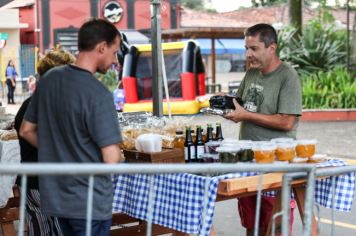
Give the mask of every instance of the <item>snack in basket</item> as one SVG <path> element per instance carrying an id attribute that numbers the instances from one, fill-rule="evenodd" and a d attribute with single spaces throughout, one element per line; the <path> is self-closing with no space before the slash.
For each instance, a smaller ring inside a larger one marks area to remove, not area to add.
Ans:
<path id="1" fill-rule="evenodd" d="M 308 160 L 308 158 L 304 158 L 296 157 L 294 159 L 290 160 L 289 161 L 290 164 L 306 164 Z"/>
<path id="2" fill-rule="evenodd" d="M 13 140 L 17 140 L 18 138 L 18 136 L 16 130 L 9 130 L 11 131 L 6 131 L 2 132 L 2 133 L 0 137 L 3 141 Z"/>
<path id="3" fill-rule="evenodd" d="M 274 161 L 276 147 L 275 144 L 274 144 L 270 142 L 269 144 L 258 145 L 254 145 L 252 149 L 253 149 L 256 162 L 257 163 L 273 163 Z"/>
<path id="4" fill-rule="evenodd" d="M 327 156 L 326 154 L 316 154 L 313 156 L 308 158 L 308 159 L 307 163 L 311 163 L 315 164 L 317 163 L 321 163 L 325 162 L 325 160 Z"/>
<path id="5" fill-rule="evenodd" d="M 296 152 L 298 157 L 303 157 L 301 158 L 309 157 L 313 156 L 315 153 L 315 146 L 317 142 L 315 139 L 308 140 L 306 139 L 304 140 L 297 140 Z"/>

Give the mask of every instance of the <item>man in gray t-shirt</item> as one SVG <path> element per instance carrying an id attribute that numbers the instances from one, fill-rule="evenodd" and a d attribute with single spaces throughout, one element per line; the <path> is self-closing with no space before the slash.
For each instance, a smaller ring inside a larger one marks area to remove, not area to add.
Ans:
<path id="1" fill-rule="evenodd" d="M 78 45 L 79 53 L 75 64 L 55 68 L 47 72 L 42 76 L 29 105 L 20 130 L 20 135 L 33 145 L 38 148 L 39 162 L 46 163 L 120 163 L 121 153 L 118 143 L 122 141 L 117 115 L 112 95 L 108 89 L 92 75 L 96 72 L 105 73 L 113 64 L 117 64 L 116 56 L 120 45 L 120 33 L 111 23 L 98 19 L 92 19 L 83 24 L 78 33 Z M 41 209 L 43 214 L 58 217 L 58 221 L 64 235 L 84 235 L 86 226 L 88 184 L 88 176 L 40 176 L 39 187 L 41 198 Z M 101 175 L 94 178 L 92 235 L 108 235 L 111 227 L 113 190 L 110 175 Z"/>
<path id="2" fill-rule="evenodd" d="M 302 86 L 301 81 L 296 71 L 286 62 L 279 59 L 276 53 L 277 45 L 277 35 L 275 30 L 272 26 L 265 24 L 258 24 L 248 28 L 245 32 L 245 38 L 246 56 L 249 61 L 251 66 L 247 72 L 238 90 L 233 96 L 241 97 L 244 103 L 244 107 L 242 107 L 234 100 L 236 110 L 223 116 L 223 117 L 236 123 L 240 122 L 240 129 L 239 140 L 265 141 L 269 141 L 274 138 L 290 137 L 296 140 L 296 135 L 300 116 L 302 115 Z M 256 206 L 256 196 L 239 198 L 238 205 L 241 223 L 247 230 L 247 235 L 253 235 L 254 231 L 254 226 Z M 273 207 L 274 198 L 270 197 L 262 196 L 261 213 L 259 235 L 265 235 L 267 230 Z M 291 212 L 291 233 L 292 235 L 293 210 Z M 295 208 L 295 203 L 293 199 L 291 202 L 291 209 Z M 219 93 L 216 95 L 222 95 L 227 93 Z"/>

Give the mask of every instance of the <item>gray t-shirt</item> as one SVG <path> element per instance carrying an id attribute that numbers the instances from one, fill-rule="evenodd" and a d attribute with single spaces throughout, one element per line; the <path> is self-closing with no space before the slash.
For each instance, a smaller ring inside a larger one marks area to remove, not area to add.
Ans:
<path id="1" fill-rule="evenodd" d="M 240 122 L 240 130 L 239 139 L 243 140 L 264 141 L 268 141 L 274 138 L 286 137 L 296 139 L 297 128 L 299 123 L 299 118 L 302 114 L 302 85 L 299 76 L 293 67 L 285 61 L 277 69 L 267 74 L 263 74 L 258 70 L 250 68 L 247 72 L 238 90 L 234 95 L 234 96 L 242 98 L 246 110 L 251 112 L 269 115 L 280 114 L 290 114 L 297 115 L 292 131 L 285 131 L 269 129 L 248 121 L 244 121 Z"/>
<path id="2" fill-rule="evenodd" d="M 44 74 L 39 82 L 28 108 L 24 119 L 38 125 L 38 144 L 39 162 L 44 163 L 103 163 L 101 148 L 122 141 L 117 115 L 112 96 L 108 89 L 89 72 L 71 65 L 66 66 L 57 67 Z M 86 219 L 86 210 L 88 187 L 88 176 L 41 176 L 39 183 L 41 202 L 41 209 L 44 214 L 61 218 Z M 94 184 L 93 209 L 93 220 L 109 220 L 112 216 L 112 202 L 113 190 L 110 175 L 95 176 Z"/>

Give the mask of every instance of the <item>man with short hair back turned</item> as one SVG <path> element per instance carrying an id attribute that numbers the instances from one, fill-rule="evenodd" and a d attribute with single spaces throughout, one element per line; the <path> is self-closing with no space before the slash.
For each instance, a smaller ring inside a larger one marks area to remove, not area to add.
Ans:
<path id="1" fill-rule="evenodd" d="M 275 138 L 284 138 L 284 137 L 296 139 L 297 129 L 299 122 L 299 118 L 302 114 L 302 86 L 300 78 L 294 68 L 286 62 L 279 59 L 276 53 L 277 45 L 277 35 L 275 30 L 271 25 L 265 24 L 257 24 L 245 30 L 245 37 L 246 57 L 249 61 L 251 66 L 248 70 L 240 86 L 234 96 L 242 98 L 245 107 L 241 107 L 234 98 L 235 111 L 224 115 L 223 117 L 236 123 L 240 122 L 240 129 L 239 140 L 268 141 Z M 246 228 L 247 236 L 254 235 L 254 226 L 256 207 L 256 196 L 239 197 L 238 206 L 242 226 Z M 259 236 L 266 234 L 274 203 L 275 198 L 270 196 L 273 194 L 264 194 L 261 200 L 261 210 L 259 226 Z M 293 209 L 296 207 L 294 199 L 291 202 L 291 221 L 290 232 L 292 235 L 293 213 Z M 220 95 L 225 93 L 217 93 Z"/>
<path id="2" fill-rule="evenodd" d="M 19 134 L 38 149 L 40 163 L 120 163 L 121 153 L 118 144 L 122 139 L 114 103 L 111 94 L 107 88 L 92 75 L 96 72 L 106 73 L 112 64 L 117 64 L 116 56 L 120 45 L 120 34 L 114 25 L 104 20 L 91 18 L 80 28 L 78 36 L 78 46 L 79 54 L 74 64 L 54 68 L 43 75 L 36 89 L 23 121 Z M 42 213 L 51 216 L 57 217 L 64 236 L 85 235 L 86 224 L 88 184 L 89 176 L 40 176 L 39 185 L 41 200 Z M 112 202 L 113 190 L 110 175 L 101 175 L 94 178 L 92 235 L 109 235 L 112 215 Z"/>

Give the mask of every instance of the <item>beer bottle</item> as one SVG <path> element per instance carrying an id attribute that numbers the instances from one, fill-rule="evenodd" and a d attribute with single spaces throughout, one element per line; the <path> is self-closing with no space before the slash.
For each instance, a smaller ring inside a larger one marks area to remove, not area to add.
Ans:
<path id="1" fill-rule="evenodd" d="M 183 135 L 183 131 L 176 131 L 176 135 L 174 139 L 174 148 L 178 148 L 182 149 L 183 154 L 182 157 L 182 163 L 185 163 L 184 146 L 185 141 L 185 137 Z"/>
<path id="2" fill-rule="evenodd" d="M 215 141 L 220 141 L 224 140 L 223 135 L 222 137 L 221 123 L 216 123 L 216 134 Z"/>
<path id="3" fill-rule="evenodd" d="M 192 140 L 190 126 L 186 126 L 186 139 L 184 145 L 184 149 L 185 163 L 191 163 L 194 159 L 195 161 L 195 146 L 193 141 Z"/>
<path id="4" fill-rule="evenodd" d="M 201 126 L 199 125 L 197 125 L 196 137 L 195 146 L 195 153 L 196 162 L 203 162 L 202 155 L 203 155 L 205 151 L 204 152 L 205 147 L 204 142 L 202 138 Z"/>
<path id="5" fill-rule="evenodd" d="M 213 131 L 212 125 L 213 124 L 209 123 L 207 125 L 207 132 L 206 143 L 213 140 L 213 134 L 212 130 Z"/>

